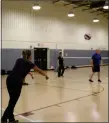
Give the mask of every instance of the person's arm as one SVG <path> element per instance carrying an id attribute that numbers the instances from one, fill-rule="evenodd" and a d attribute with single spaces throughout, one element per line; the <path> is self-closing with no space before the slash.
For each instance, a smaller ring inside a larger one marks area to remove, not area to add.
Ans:
<path id="1" fill-rule="evenodd" d="M 93 59 L 91 59 L 91 63 L 90 61 L 92 68 L 93 66 Z"/>
<path id="2" fill-rule="evenodd" d="M 100 55 L 100 65 L 104 64 L 103 63 L 103 61 Z"/>
<path id="3" fill-rule="evenodd" d="M 57 66 L 59 66 L 59 56 L 57 59 Z"/>
<path id="4" fill-rule="evenodd" d="M 50 79 L 49 78 L 45 72 L 36 66 L 34 66 L 33 70 L 34 68 L 34 72 L 35 71 L 42 75 L 46 77 L 46 79 Z"/>
<path id="5" fill-rule="evenodd" d="M 93 66 L 93 60 L 94 56 L 92 56 L 91 61 L 91 63 L 90 61 L 92 68 Z"/>
<path id="6" fill-rule="evenodd" d="M 33 76 L 32 73 L 29 72 L 28 74 L 32 77 L 33 80 L 34 78 Z"/>

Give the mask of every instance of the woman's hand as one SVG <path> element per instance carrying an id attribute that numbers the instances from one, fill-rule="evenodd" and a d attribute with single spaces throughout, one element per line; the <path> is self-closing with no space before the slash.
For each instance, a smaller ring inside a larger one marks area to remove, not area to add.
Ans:
<path id="1" fill-rule="evenodd" d="M 46 76 L 46 80 L 50 79 L 48 78 L 50 77 Z"/>
<path id="2" fill-rule="evenodd" d="M 46 79 L 50 79 L 49 78 L 45 72 L 36 66 L 34 68 L 35 71 L 44 76 L 45 76 Z"/>

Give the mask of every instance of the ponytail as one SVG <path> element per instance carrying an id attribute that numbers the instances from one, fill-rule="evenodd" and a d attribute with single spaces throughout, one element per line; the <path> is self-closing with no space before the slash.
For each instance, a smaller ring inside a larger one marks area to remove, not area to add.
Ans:
<path id="1" fill-rule="evenodd" d="M 31 51 L 29 50 L 23 50 L 22 53 L 23 59 L 28 60 L 31 55 Z"/>
<path id="2" fill-rule="evenodd" d="M 23 49 L 22 54 L 23 59 L 27 59 L 26 56 L 26 50 L 24 50 Z"/>

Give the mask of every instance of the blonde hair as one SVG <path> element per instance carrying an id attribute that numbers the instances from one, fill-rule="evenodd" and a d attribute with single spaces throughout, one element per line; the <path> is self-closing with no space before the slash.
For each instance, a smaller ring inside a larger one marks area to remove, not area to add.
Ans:
<path id="1" fill-rule="evenodd" d="M 29 50 L 23 50 L 22 53 L 23 58 L 26 60 L 28 60 L 31 55 L 31 51 Z"/>

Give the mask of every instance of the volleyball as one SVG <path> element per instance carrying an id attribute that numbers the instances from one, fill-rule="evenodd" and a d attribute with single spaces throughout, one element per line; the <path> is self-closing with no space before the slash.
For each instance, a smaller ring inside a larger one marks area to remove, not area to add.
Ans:
<path id="1" fill-rule="evenodd" d="M 90 40 L 91 38 L 91 34 L 85 34 L 84 37 L 86 40 Z"/>

